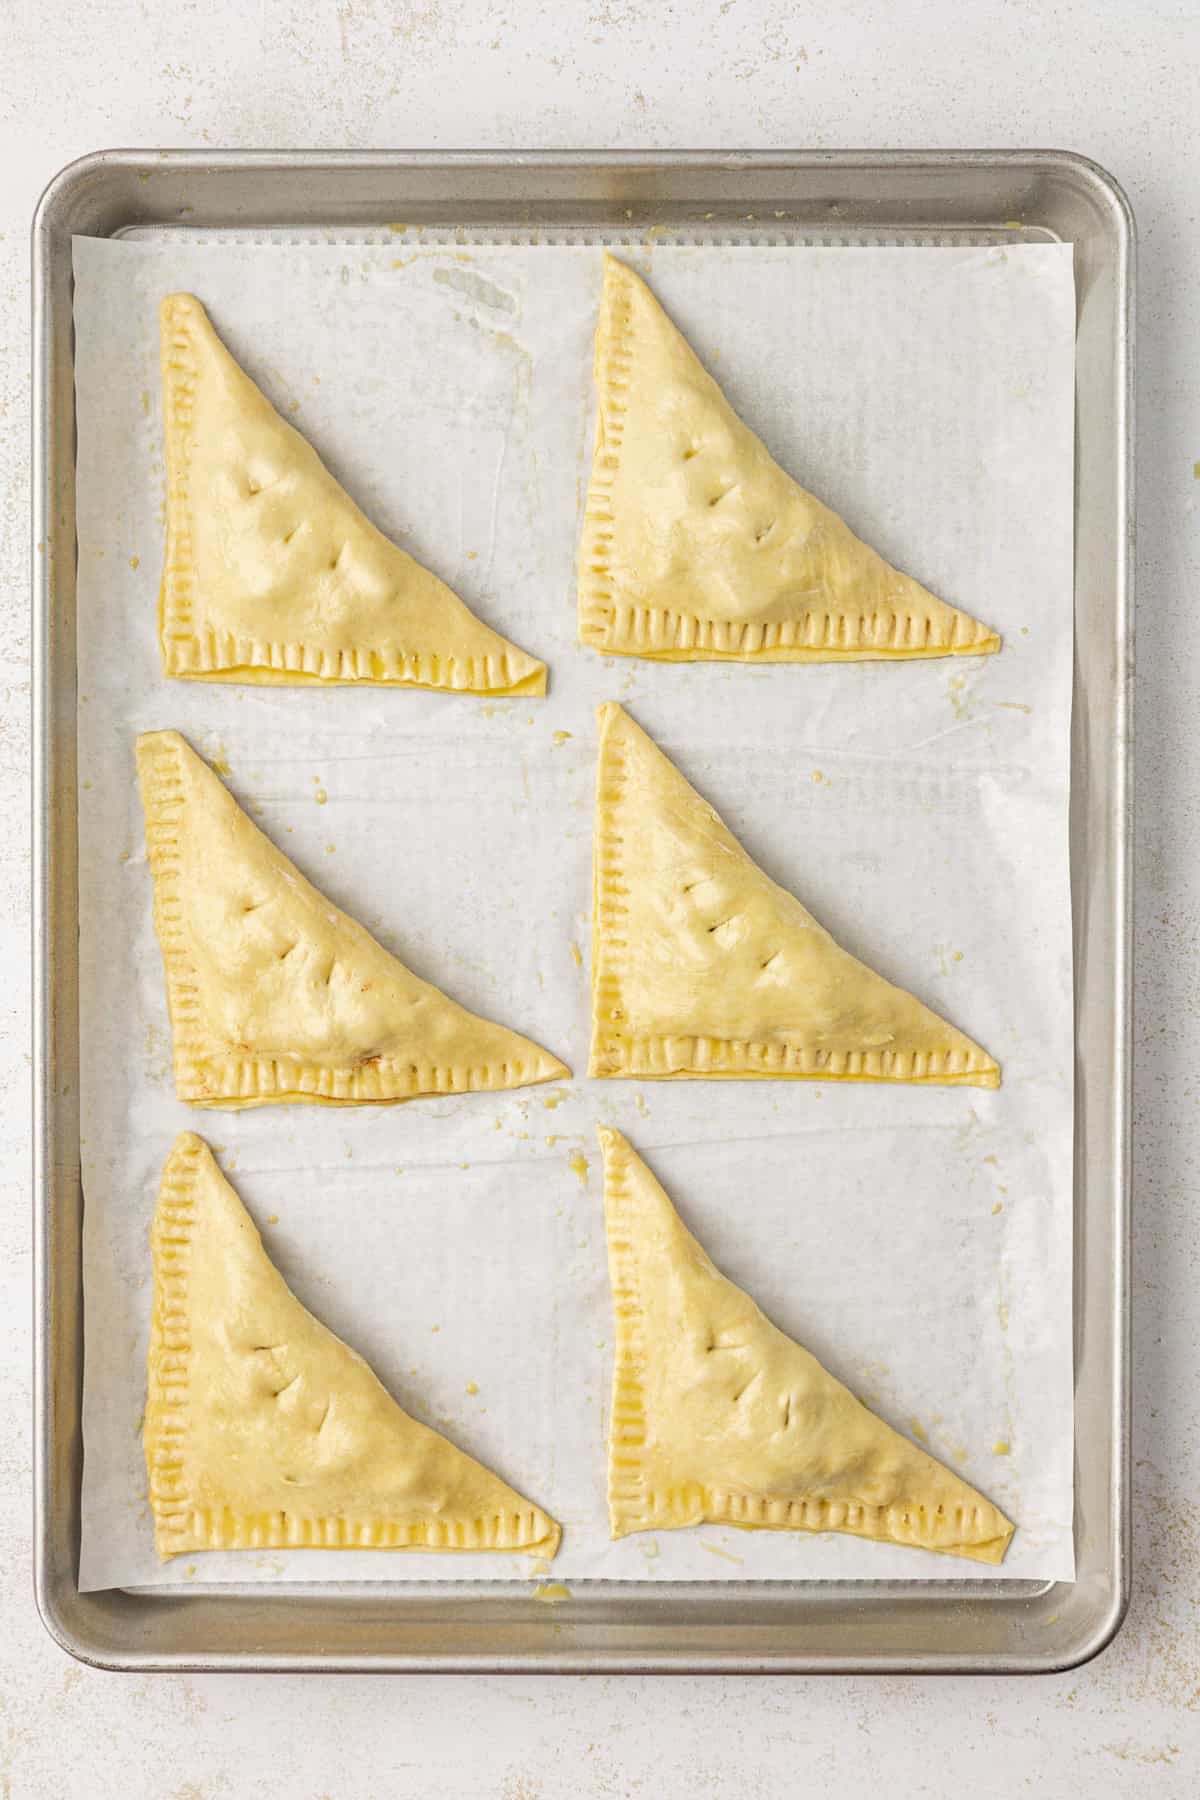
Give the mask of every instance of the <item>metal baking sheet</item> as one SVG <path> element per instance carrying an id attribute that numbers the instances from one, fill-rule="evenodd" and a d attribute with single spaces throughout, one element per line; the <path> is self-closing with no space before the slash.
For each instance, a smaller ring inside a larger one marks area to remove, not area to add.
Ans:
<path id="1" fill-rule="evenodd" d="M 1055 153 L 930 155 L 768 154 L 482 156 L 108 153 L 67 169 L 46 192 L 35 223 L 37 768 L 34 812 L 40 852 L 36 923 L 40 968 L 37 1208 L 39 1329 L 38 1596 L 47 1625 L 73 1654 L 114 1666 L 814 1670 L 1062 1667 L 1097 1651 L 1119 1624 L 1128 1583 L 1126 1317 L 1128 674 L 1131 665 L 1127 558 L 1132 221 L 1116 184 L 1083 160 Z M 432 231 L 583 238 L 650 228 L 729 231 L 775 243 L 954 242 L 1054 237 L 1074 244 L 1079 305 L 1075 730 L 1072 759 L 1072 871 L 1077 965 L 1076 1414 L 1078 1580 L 1072 1585 L 1003 1582 L 804 1584 L 584 1586 L 554 1609 L 493 1585 L 374 1584 L 363 1594 L 308 1585 L 281 1593 L 78 1593 L 80 1317 L 75 836 L 74 556 L 70 237 L 178 227 L 314 235 L 380 227 L 397 219 Z"/>

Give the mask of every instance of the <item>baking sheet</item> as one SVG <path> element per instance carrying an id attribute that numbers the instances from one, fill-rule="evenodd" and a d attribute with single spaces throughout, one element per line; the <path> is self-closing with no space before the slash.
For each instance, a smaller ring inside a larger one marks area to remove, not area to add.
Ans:
<path id="1" fill-rule="evenodd" d="M 609 1542 L 604 1515 L 604 1434 L 611 1347 L 596 1122 L 617 1122 L 647 1156 L 716 1260 L 869 1402 L 985 1489 L 1019 1525 L 1001 1577 L 1071 1577 L 1071 981 L 1067 851 L 1074 301 L 1069 247 L 874 250 L 637 246 L 630 253 L 774 452 L 894 560 L 1005 633 L 1000 657 L 908 665 L 756 670 L 603 661 L 574 645 L 573 558 L 590 454 L 590 356 L 601 260 L 595 248 L 422 245 L 397 232 L 381 245 L 76 242 L 85 1285 L 85 1463 L 80 1587 L 222 1581 L 528 1578 L 527 1558 L 386 1558 L 368 1553 L 210 1554 L 160 1568 L 152 1552 L 139 1435 L 150 1283 L 146 1235 L 160 1166 L 177 1130 L 198 1127 L 216 1147 L 289 1280 L 310 1307 L 369 1358 L 406 1408 L 444 1429 L 558 1516 L 566 1534 L 555 1577 L 981 1579 L 993 1571 L 844 1538 L 702 1529 Z M 595 703 L 627 703 L 760 859 L 855 951 L 951 1016 L 1004 1063 L 1000 1092 L 797 1084 L 589 1083 L 347 1112 L 304 1108 L 202 1116 L 176 1103 L 131 752 L 136 730 L 175 725 L 212 758 L 298 864 L 424 975 L 586 1068 L 588 910 Z M 552 665 L 548 699 L 493 703 L 406 692 L 230 689 L 162 681 L 154 625 L 164 500 L 155 313 L 160 294 L 180 286 L 201 294 L 229 345 L 379 523 L 452 582 L 485 617 Z"/>

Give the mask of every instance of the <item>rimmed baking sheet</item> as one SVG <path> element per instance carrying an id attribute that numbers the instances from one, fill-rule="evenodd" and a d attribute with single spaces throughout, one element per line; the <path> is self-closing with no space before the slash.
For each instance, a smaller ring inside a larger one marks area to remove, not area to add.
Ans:
<path id="1" fill-rule="evenodd" d="M 554 1573 L 567 1580 L 962 1579 L 962 1564 L 856 1541 L 704 1530 L 609 1543 L 602 1510 L 610 1336 L 595 1123 L 616 1121 L 652 1162 L 717 1261 L 870 1402 L 997 1499 L 1019 1526 L 1001 1578 L 1072 1575 L 1071 1253 L 1072 1019 L 1068 861 L 1074 293 L 1067 245 L 883 249 L 634 243 L 628 251 L 774 452 L 894 560 L 1004 633 L 1000 657 L 913 665 L 757 670 L 605 662 L 574 644 L 573 558 L 590 448 L 590 353 L 601 258 L 597 248 L 433 242 L 398 231 L 377 243 L 301 245 L 194 238 L 76 244 L 81 877 L 86 1313 L 82 1586 L 397 1578 L 396 1559 L 338 1554 L 204 1557 L 160 1569 L 152 1554 L 137 1433 L 148 1295 L 145 1237 L 158 1171 L 174 1132 L 191 1125 L 210 1137 L 302 1299 L 373 1361 L 403 1403 L 488 1460 L 562 1519 L 566 1536 Z M 627 703 L 765 864 L 853 949 L 971 1031 L 1005 1066 L 1000 1092 L 765 1084 L 616 1084 L 585 1081 L 593 706 L 606 697 Z M 131 755 L 133 732 L 166 724 L 185 730 L 305 871 L 431 980 L 547 1043 L 577 1071 L 566 1088 L 370 1110 L 195 1115 L 175 1102 Z M 162 681 L 154 629 L 163 494 L 155 310 L 163 291 L 197 291 L 232 347 L 373 516 L 552 669 L 547 700 L 489 703 L 432 694 L 230 690 Z M 403 1569 L 419 1581 L 527 1577 L 522 1559 L 420 1558 Z"/>

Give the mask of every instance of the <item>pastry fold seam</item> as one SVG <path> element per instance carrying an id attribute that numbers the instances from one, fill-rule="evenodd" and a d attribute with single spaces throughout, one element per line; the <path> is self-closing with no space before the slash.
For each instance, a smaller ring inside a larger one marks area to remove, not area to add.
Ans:
<path id="1" fill-rule="evenodd" d="M 388 686 L 398 684 L 478 694 L 489 698 L 545 694 L 546 670 L 515 680 L 506 655 L 462 658 L 415 651 L 406 654 L 357 646 L 332 652 L 301 643 L 250 638 L 208 628 L 197 634 L 189 628 L 182 635 L 164 628 L 168 674 L 180 679 L 217 677 L 227 681 L 245 680 L 250 673 L 256 683 Z"/>
<path id="2" fill-rule="evenodd" d="M 158 737 L 151 750 L 143 741 L 138 745 L 138 765 L 144 804 L 147 849 L 153 880 L 153 915 L 165 965 L 168 1010 L 172 1032 L 175 1081 L 181 1098 L 191 1098 L 197 1072 L 206 1062 L 204 1038 L 200 1025 L 200 999 L 195 969 L 186 951 L 181 876 L 181 820 L 185 802 L 179 749 L 171 740 Z"/>
<path id="3" fill-rule="evenodd" d="M 192 503 L 188 433 L 194 422 L 194 393 L 197 369 L 187 311 L 174 296 L 162 306 L 164 329 L 161 350 L 167 478 L 167 538 L 159 600 L 159 625 L 166 673 L 195 639 L 193 617 L 196 576 L 194 562 Z"/>
<path id="4" fill-rule="evenodd" d="M 180 1530 L 188 1512 L 183 1450 L 187 1430 L 190 1342 L 188 1275 L 194 1208 L 193 1189 L 199 1161 L 199 1151 L 174 1151 L 164 1172 L 151 1232 L 153 1296 L 148 1359 L 148 1388 L 144 1435 L 150 1503 L 157 1531 Z"/>
<path id="5" fill-rule="evenodd" d="M 607 1242 L 615 1333 L 609 1438 L 608 1497 L 611 1535 L 615 1538 L 643 1528 L 632 1519 L 652 1520 L 641 1456 L 646 1426 L 644 1383 L 646 1365 L 639 1263 L 629 1221 L 628 1158 L 621 1145 L 605 1159 L 605 1206 L 607 1222 Z"/>
<path id="6" fill-rule="evenodd" d="M 944 1525 L 946 1509 L 915 1502 L 897 1505 L 831 1499 L 817 1496 L 782 1497 L 746 1489 L 706 1487 L 699 1484 L 683 1484 L 643 1493 L 644 1510 L 638 1523 L 633 1515 L 614 1522 L 614 1536 L 628 1535 L 644 1529 L 684 1527 L 699 1524 L 727 1524 L 751 1530 L 802 1530 L 817 1533 L 832 1531 L 987 1563 L 998 1562 L 997 1549 L 1006 1549 L 1012 1530 L 976 1541 L 963 1541 L 965 1527 L 977 1526 L 984 1509 L 957 1504 L 952 1513 L 953 1529 L 949 1543 L 938 1542 L 939 1527 Z"/>
<path id="7" fill-rule="evenodd" d="M 178 1060 L 177 1077 L 180 1096 L 196 1106 L 215 1106 L 225 1110 L 294 1099 L 347 1105 L 500 1090 L 557 1078 L 538 1071 L 538 1065 L 517 1062 L 445 1067 L 382 1056 L 348 1070 L 306 1063 L 298 1059 L 212 1056 Z"/>
<path id="8" fill-rule="evenodd" d="M 1000 1078 L 992 1059 L 981 1053 L 968 1053 L 962 1050 L 922 1051 L 879 1049 L 846 1052 L 818 1050 L 773 1040 L 731 1040 L 702 1036 L 647 1035 L 625 1038 L 614 1033 L 609 1044 L 594 1051 L 591 1074 L 601 1077 L 619 1075 L 650 1079 L 673 1077 L 704 1079 L 725 1076 L 756 1076 L 844 1081 L 898 1080 L 908 1084 L 967 1085 L 996 1088 Z"/>
<path id="9" fill-rule="evenodd" d="M 579 641 L 597 648 L 609 648 L 617 607 L 611 588 L 610 546 L 614 531 L 613 490 L 619 465 L 632 361 L 632 316 L 628 278 L 612 279 L 612 269 L 623 267 L 608 262 L 595 348 L 594 379 L 597 395 L 597 414 L 593 458 L 581 545 Z"/>
<path id="10" fill-rule="evenodd" d="M 623 879 L 622 842 L 617 826 L 617 811 L 625 781 L 625 756 L 618 745 L 603 743 L 597 761 L 597 804 L 594 843 L 592 965 L 593 1030 L 588 1074 L 594 1077 L 617 1072 L 622 1066 L 620 1025 L 624 1017 L 621 952 L 626 946 L 628 887 Z"/>

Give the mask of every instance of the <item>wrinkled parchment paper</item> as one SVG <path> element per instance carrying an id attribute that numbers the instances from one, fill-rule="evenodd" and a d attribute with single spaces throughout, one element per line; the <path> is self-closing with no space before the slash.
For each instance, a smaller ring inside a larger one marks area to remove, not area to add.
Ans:
<path id="1" fill-rule="evenodd" d="M 527 1558 L 324 1553 L 210 1554 L 159 1566 L 152 1545 L 140 1435 L 151 1277 L 147 1235 L 161 1164 L 181 1128 L 207 1136 L 302 1301 L 366 1356 L 406 1408 L 445 1431 L 561 1519 L 556 1577 L 688 1580 L 1072 1576 L 1072 1030 L 1067 818 L 1071 663 L 1073 289 L 1070 247 L 892 249 L 633 246 L 629 254 L 777 457 L 895 562 L 1004 633 L 997 658 L 757 670 L 605 660 L 576 646 L 572 570 L 590 457 L 592 336 L 602 268 L 598 247 L 431 244 L 400 232 L 374 244 L 77 241 L 80 832 L 86 1317 L 82 1586 L 302 1580 L 530 1579 Z M 1002 1571 L 851 1539 L 711 1528 L 609 1541 L 603 1493 L 611 1343 L 597 1122 L 624 1129 L 719 1264 L 870 1404 L 989 1494 L 1018 1524 Z M 594 708 L 607 697 L 628 705 L 760 860 L 856 953 L 945 1013 L 1003 1063 L 1000 1091 L 763 1083 L 603 1084 L 586 1080 Z M 132 751 L 136 731 L 181 729 L 304 871 L 427 979 L 557 1051 L 577 1073 L 567 1085 L 374 1109 L 197 1113 L 177 1103 Z M 165 291 L 197 292 L 232 350 L 376 521 L 552 670 L 548 699 L 493 702 L 409 691 L 238 688 L 163 680 L 154 623 L 165 515 L 156 308 Z"/>

